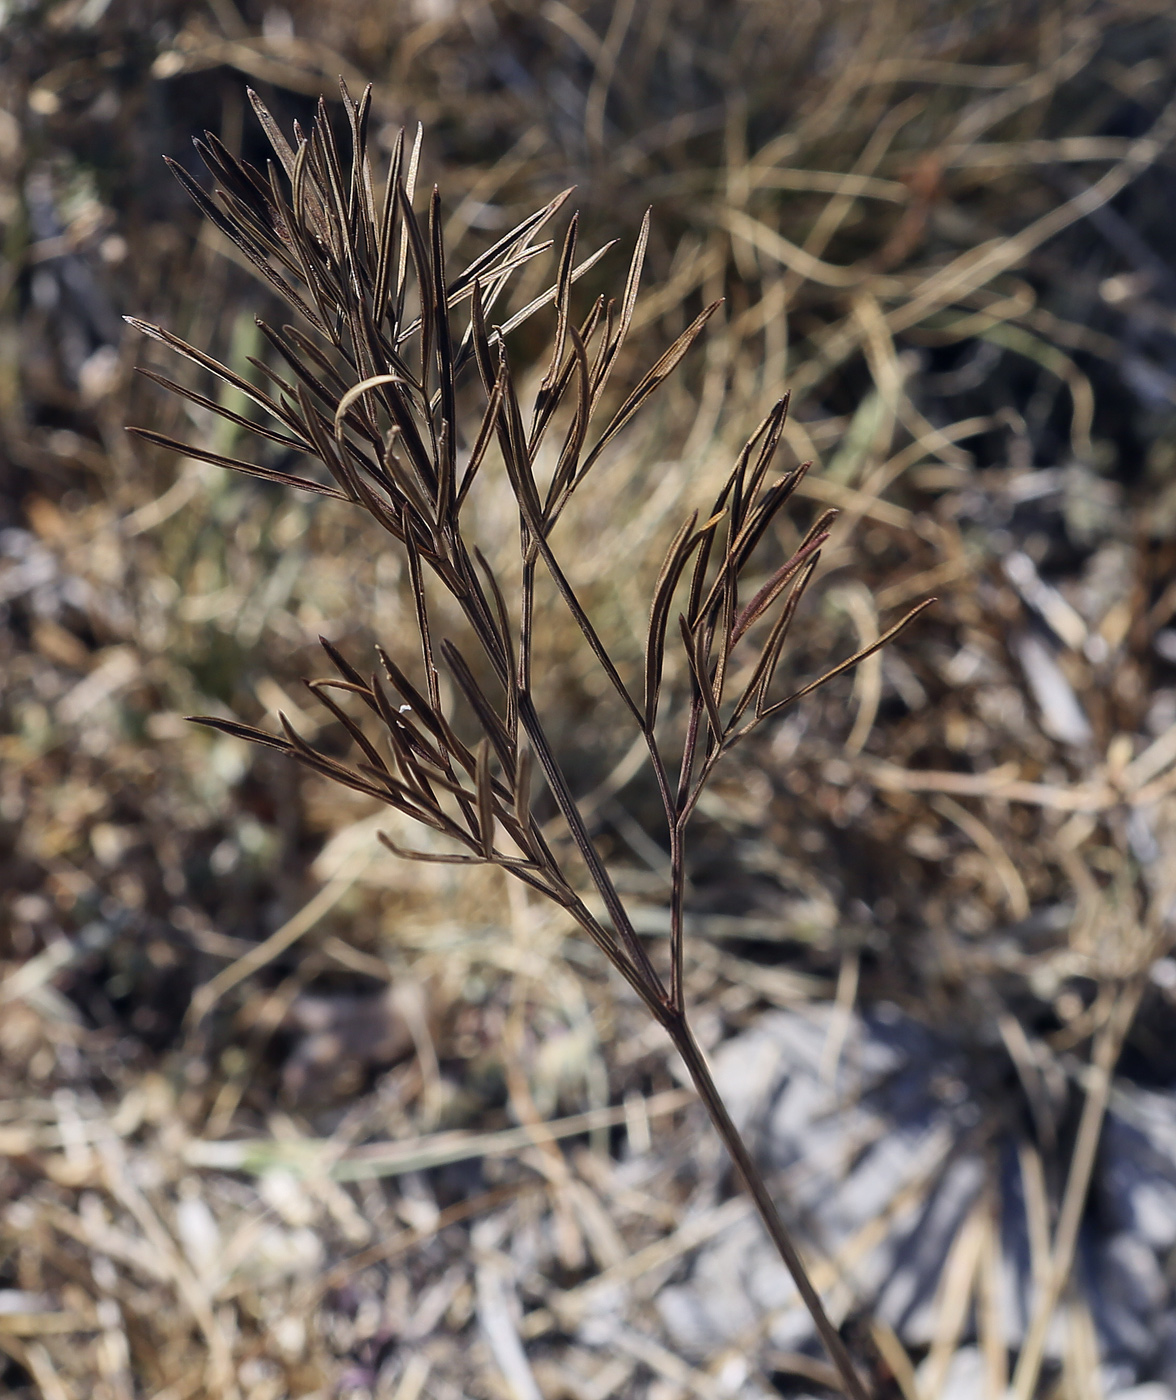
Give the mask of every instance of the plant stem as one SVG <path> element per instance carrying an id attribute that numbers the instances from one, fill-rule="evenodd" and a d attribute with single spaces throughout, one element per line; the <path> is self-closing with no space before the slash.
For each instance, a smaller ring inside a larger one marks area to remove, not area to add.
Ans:
<path id="1" fill-rule="evenodd" d="M 746 1190 L 754 1202 L 763 1224 L 793 1280 L 851 1400 L 872 1400 L 854 1365 L 844 1341 L 828 1316 L 789 1231 L 779 1214 L 763 1176 L 729 1114 L 715 1084 L 704 1055 L 683 1013 L 671 1011 L 662 1017 L 662 1023 L 683 1060 L 714 1127 L 731 1157 Z"/>
<path id="2" fill-rule="evenodd" d="M 563 772 L 556 760 L 529 693 L 521 692 L 517 699 L 519 719 L 542 769 L 550 790 L 566 822 L 591 878 L 604 903 L 616 934 L 627 953 L 633 975 L 630 979 L 650 1006 L 664 1005 L 666 993 L 643 945 L 637 935 L 605 866 L 596 850 Z"/>

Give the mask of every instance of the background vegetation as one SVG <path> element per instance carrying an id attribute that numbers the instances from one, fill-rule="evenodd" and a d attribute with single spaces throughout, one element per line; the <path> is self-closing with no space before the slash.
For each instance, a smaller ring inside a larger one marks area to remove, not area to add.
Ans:
<path id="1" fill-rule="evenodd" d="M 320 673 L 318 633 L 360 661 L 402 629 L 406 595 L 380 539 L 340 512 L 136 443 L 128 421 L 232 452 L 233 434 L 131 373 L 136 361 L 174 373 L 119 317 L 156 320 L 248 373 L 273 303 L 162 167 L 165 153 L 198 173 L 189 137 L 205 128 L 251 160 L 264 152 L 244 91 L 253 85 L 286 127 L 338 84 L 373 82 L 377 140 L 424 121 L 424 181 L 441 185 L 449 244 L 475 251 L 572 182 L 583 248 L 620 238 L 599 285 L 615 283 L 648 203 L 655 211 L 630 376 L 717 296 L 726 298 L 697 351 L 579 501 L 574 582 L 636 667 L 657 567 L 684 511 L 709 503 L 737 448 L 784 387 L 792 392 L 787 459 L 815 461 L 791 529 L 842 509 L 789 664 L 802 679 L 827 655 L 852 652 L 927 592 L 941 602 L 881 658 L 819 695 L 735 758 L 707 800 L 691 857 L 692 1003 L 787 1199 L 805 1199 L 801 1234 L 840 1318 L 874 1332 L 881 1387 L 918 1399 L 1019 1389 L 1084 1397 L 1176 1381 L 1172 911 L 1176 845 L 1176 270 L 1168 246 L 1176 189 L 1176 26 L 1163 3 L 1068 4 L 472 3 L 253 5 L 70 1 L 6 8 L 0 46 L 0 1155 L 0 1384 L 19 1397 L 571 1396 L 810 1393 L 832 1381 L 780 1288 L 710 1247 L 738 1224 L 725 1169 L 638 1005 L 561 918 L 486 873 L 399 864 L 372 841 L 390 819 L 268 755 L 182 723 L 193 712 L 273 725 L 277 709 L 336 743 L 299 679 Z M 562 751 L 651 950 L 665 947 L 667 890 L 656 813 L 577 633 L 554 609 L 541 619 Z M 883 1165 L 931 1134 L 943 1150 L 887 1177 Z M 512 526 L 506 494 L 484 502 L 486 535 Z M 807 1120 L 780 1077 L 828 1098 Z M 874 1202 L 836 1192 L 865 1178 L 888 1183 Z M 775 1070 L 756 1079 L 751 1050 L 767 1043 Z"/>

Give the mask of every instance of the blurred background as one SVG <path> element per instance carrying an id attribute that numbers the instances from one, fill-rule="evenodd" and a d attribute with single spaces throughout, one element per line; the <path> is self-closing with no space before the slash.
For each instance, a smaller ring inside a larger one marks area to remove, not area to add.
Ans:
<path id="1" fill-rule="evenodd" d="M 283 709 L 306 735 L 340 745 L 300 681 L 325 672 L 320 633 L 364 670 L 376 640 L 395 650 L 405 601 L 399 563 L 375 531 L 335 508 L 160 452 L 123 432 L 139 423 L 218 452 L 248 454 L 249 440 L 133 373 L 136 362 L 217 393 L 124 325 L 124 314 L 159 322 L 252 379 L 275 301 L 164 168 L 165 155 L 206 180 L 190 139 L 206 129 L 251 162 L 268 154 L 245 91 L 252 86 L 287 130 L 371 82 L 376 150 L 423 122 L 422 186 L 440 185 L 449 247 L 468 257 L 572 183 L 583 248 L 619 240 L 581 290 L 617 289 L 646 206 L 654 211 L 644 290 L 623 370 L 632 381 L 712 298 L 726 299 L 698 348 L 601 469 L 565 542 L 570 572 L 622 663 L 636 667 L 657 566 L 682 517 L 707 505 L 741 444 L 783 389 L 793 394 L 781 465 L 814 462 L 788 530 L 841 509 L 787 663 L 800 679 L 870 641 L 922 596 L 940 602 L 893 646 L 761 734 L 721 775 L 701 812 L 691 852 L 690 995 L 701 1035 L 840 1321 L 873 1361 L 879 1396 L 1104 1396 L 1176 1394 L 1176 962 L 1171 955 L 1176 834 L 1176 17 L 1158 0 L 1059 3 L 433 0 L 299 4 L 4 0 L 0 24 L 0 1390 L 22 1398 L 236 1397 L 755 1397 L 827 1393 L 834 1380 L 654 1027 L 565 921 L 492 873 L 399 864 L 372 839 L 395 824 L 356 797 L 182 717 L 209 713 L 272 726 Z M 541 686 L 557 741 L 641 932 L 664 955 L 668 864 L 655 802 L 573 626 L 551 611 Z M 511 344 L 537 385 L 551 325 L 537 316 Z M 486 504 L 486 547 L 510 549 L 511 516 Z M 540 258 L 518 287 L 519 304 L 546 286 L 555 265 Z"/>

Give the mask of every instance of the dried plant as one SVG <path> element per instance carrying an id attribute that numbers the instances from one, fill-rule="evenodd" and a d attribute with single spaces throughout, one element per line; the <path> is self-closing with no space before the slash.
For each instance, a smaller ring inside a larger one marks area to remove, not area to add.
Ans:
<path id="1" fill-rule="evenodd" d="M 788 632 L 815 571 L 834 511 L 820 517 L 796 551 L 747 599 L 740 595 L 753 558 L 806 471 L 804 464 L 768 482 L 788 406 L 782 398 L 751 437 L 705 518 L 690 515 L 670 544 L 653 592 L 641 689 L 622 678 L 550 543 L 555 525 L 600 456 L 688 352 L 719 303 L 707 307 L 597 426 L 631 324 L 649 229 L 646 215 L 619 302 L 599 297 L 579 324 L 571 316 L 571 287 L 608 249 L 577 262 L 577 219 L 570 219 L 553 285 L 498 326 L 490 319 L 514 273 L 552 246 L 535 240 L 571 194 L 566 190 L 453 276 L 447 270 L 437 189 L 422 222 L 412 208 L 421 154 L 421 130 L 409 150 L 401 131 L 379 202 L 368 155 L 369 90 L 357 103 L 343 90 L 352 146 L 345 161 L 322 105 L 308 135 L 295 126 L 292 146 L 256 95 L 252 104 L 278 159 L 263 172 L 237 159 L 211 133 L 197 148 L 218 185 L 215 200 L 178 164 L 171 167 L 206 215 L 313 330 L 258 324 L 285 371 L 251 360 L 268 392 L 164 329 L 133 319 L 132 324 L 246 397 L 269 421 L 258 421 L 147 369 L 150 379 L 277 447 L 276 462 L 304 456 L 323 465 L 334 483 L 206 450 L 140 427 L 131 430 L 162 448 L 360 506 L 403 548 L 414 605 L 422 677 L 414 682 L 403 661 L 379 649 L 381 672 L 366 677 L 324 639 L 338 677 L 307 682 L 363 756 L 350 765 L 313 748 L 282 715 L 283 735 L 219 718 L 198 722 L 285 753 L 315 772 L 395 809 L 452 842 L 453 852 L 403 850 L 385 835 L 385 845 L 408 859 L 498 866 L 565 909 L 640 997 L 676 1047 L 851 1396 L 863 1400 L 866 1388 L 806 1273 L 800 1254 L 718 1093 L 689 1022 L 683 978 L 686 827 L 719 760 L 748 734 L 892 639 L 926 604 L 914 609 L 875 643 L 782 697 L 773 691 Z M 535 587 L 541 570 L 548 574 L 645 745 L 664 809 L 672 870 L 670 968 L 664 979 L 636 933 L 533 700 Z M 518 509 L 519 559 L 514 605 L 469 531 L 471 487 L 496 447 Z M 507 349 L 509 332 L 550 305 L 556 313 L 549 365 L 528 413 L 523 407 Z M 536 763 L 606 915 L 591 910 L 574 864 L 553 847 L 531 805 Z M 689 699 L 669 715 L 661 704 L 667 635 L 680 637 L 691 680 Z M 439 586 L 467 622 L 474 653 L 435 635 L 430 602 Z M 344 705 L 355 696 L 382 732 L 382 749 Z M 438 665 L 444 665 L 468 708 L 457 714 L 444 698 Z M 539 453 L 558 426 L 563 435 L 544 483 Z M 481 414 L 467 416 L 466 378 L 481 381 Z M 681 742 L 676 766 L 666 758 L 666 732 Z"/>

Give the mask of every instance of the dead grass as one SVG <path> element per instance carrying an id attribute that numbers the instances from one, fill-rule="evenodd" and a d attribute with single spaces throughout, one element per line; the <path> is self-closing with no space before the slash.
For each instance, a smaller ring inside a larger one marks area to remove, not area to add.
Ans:
<path id="1" fill-rule="evenodd" d="M 585 246 L 633 233 L 654 201 L 643 341 L 661 348 L 715 295 L 726 305 L 680 385 L 584 491 L 576 583 L 629 665 L 638 666 L 652 576 L 684 508 L 707 502 L 748 429 L 784 386 L 794 393 L 787 448 L 809 460 L 809 507 L 843 511 L 822 563 L 827 604 L 805 617 L 790 664 L 801 679 L 930 591 L 942 600 L 929 624 L 768 735 L 706 798 L 691 874 L 695 968 L 687 989 L 716 1052 L 756 1030 L 772 1007 L 831 1026 L 815 1075 L 837 1086 L 867 1013 L 890 1002 L 960 1053 L 981 1127 L 944 1129 L 945 1152 L 986 1143 L 985 1193 L 951 1227 L 928 1321 L 876 1321 L 875 1337 L 908 1400 L 949 1393 L 975 1352 L 986 1389 L 1083 1397 L 1174 1378 L 1162 1347 L 1172 1294 L 1138 1307 L 1155 1345 L 1131 1342 L 1090 1281 L 1122 1192 L 1108 1147 L 1170 1102 L 1170 927 L 1176 713 L 1170 228 L 1173 31 L 1164 6 L 1048 7 L 1030 24 L 1017 9 L 738 6 L 564 6 L 296 9 L 259 14 L 159 5 L 148 27 L 117 3 L 16 13 L 0 123 L 2 481 L 0 854 L 0 1342 L 13 1395 L 127 1397 L 730 1395 L 818 1389 L 831 1379 L 759 1296 L 752 1330 L 691 1356 L 675 1340 L 662 1295 L 690 1283 L 742 1210 L 635 1002 L 554 913 L 484 873 L 399 865 L 375 844 L 371 808 L 178 717 L 312 712 L 299 687 L 319 631 L 358 655 L 404 625 L 403 580 L 363 529 L 262 486 L 139 450 L 121 432 L 132 421 L 191 439 L 211 424 L 167 415 L 133 378 L 114 312 L 147 315 L 246 367 L 255 312 L 271 312 L 223 244 L 199 231 L 157 167 L 203 125 L 239 149 L 247 80 L 288 120 L 343 74 L 375 83 L 379 123 L 425 119 L 453 243 L 477 251 L 533 204 L 576 180 Z M 559 741 L 641 933 L 658 957 L 668 931 L 665 855 L 652 839 L 656 795 L 638 783 L 575 637 L 553 610 L 539 620 L 559 661 L 543 681 L 568 717 Z M 934 1200 L 947 1168 L 930 1159 L 846 1244 L 800 1222 L 811 1265 L 845 1317 L 876 1299 L 874 1268 L 913 1202 Z M 1021 1242 L 1032 1257 L 1032 1294 L 1021 1322 L 996 1305 L 999 1254 Z M 810 1166 L 828 1196 L 855 1159 L 846 1146 L 837 1169 Z M 184 1019 L 198 988 L 221 993 L 200 1026 Z M 719 1296 L 745 1289 L 716 1265 L 706 1277 Z M 487 494 L 487 535 L 507 510 Z"/>

